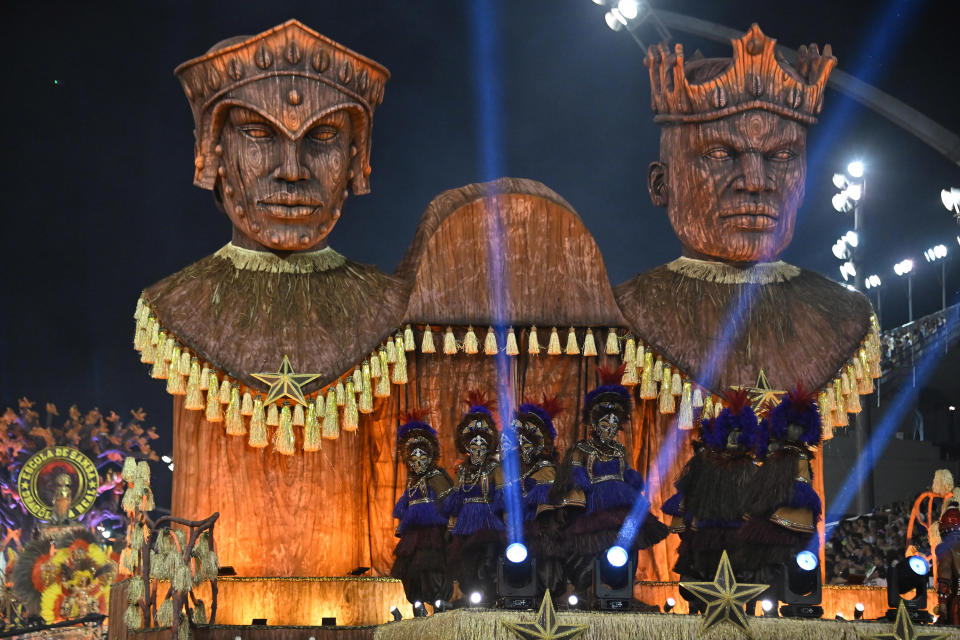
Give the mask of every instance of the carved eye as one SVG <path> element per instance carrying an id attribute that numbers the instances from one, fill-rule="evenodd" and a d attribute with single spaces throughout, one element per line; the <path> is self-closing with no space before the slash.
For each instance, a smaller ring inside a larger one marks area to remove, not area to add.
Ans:
<path id="1" fill-rule="evenodd" d="M 315 127 L 308 133 L 308 137 L 313 140 L 323 142 L 331 141 L 337 137 L 339 133 L 338 129 L 332 126 L 326 125 L 322 125 Z"/>
<path id="2" fill-rule="evenodd" d="M 241 132 L 249 138 L 258 139 L 265 139 L 273 136 L 273 131 L 268 127 L 264 125 L 245 125 L 240 127 Z"/>
<path id="3" fill-rule="evenodd" d="M 710 159 L 717 160 L 726 160 L 730 159 L 734 156 L 732 152 L 729 148 L 723 147 L 718 147 L 708 151 L 704 156 Z"/>
<path id="4" fill-rule="evenodd" d="M 781 149 L 770 154 L 769 157 L 771 160 L 778 161 L 788 161 L 793 159 L 796 155 L 792 150 L 788 149 Z"/>

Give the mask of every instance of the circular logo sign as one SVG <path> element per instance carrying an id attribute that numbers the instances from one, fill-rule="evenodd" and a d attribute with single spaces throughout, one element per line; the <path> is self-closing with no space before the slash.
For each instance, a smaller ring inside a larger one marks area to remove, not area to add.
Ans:
<path id="1" fill-rule="evenodd" d="M 17 483 L 22 503 L 31 515 L 44 521 L 70 519 L 75 519 L 91 509 L 98 495 L 99 485 L 99 476 L 93 461 L 77 449 L 64 446 L 47 447 L 32 455 L 21 468 Z"/>

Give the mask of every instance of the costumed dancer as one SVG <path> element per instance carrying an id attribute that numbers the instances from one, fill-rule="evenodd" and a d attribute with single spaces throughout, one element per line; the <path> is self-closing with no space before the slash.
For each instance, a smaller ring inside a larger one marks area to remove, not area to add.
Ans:
<path id="1" fill-rule="evenodd" d="M 458 465 L 456 486 L 443 502 L 443 514 L 448 517 L 453 538 L 450 548 L 449 565 L 452 576 L 457 579 L 461 592 L 466 596 L 478 591 L 485 601 L 496 593 L 497 561 L 503 546 L 502 536 L 506 529 L 501 518 L 503 507 L 502 493 L 503 477 L 496 455 L 499 442 L 499 435 L 490 404 L 483 395 L 477 392 L 469 392 L 467 400 L 469 409 L 458 424 L 455 438 L 457 451 L 467 457 Z"/>
<path id="2" fill-rule="evenodd" d="M 956 501 L 951 500 L 939 520 L 939 529 L 942 541 L 936 546 L 935 552 L 937 565 L 938 625 L 960 625 L 960 508 Z"/>
<path id="3" fill-rule="evenodd" d="M 436 465 L 440 449 L 436 430 L 423 420 L 428 411 L 418 410 L 404 415 L 397 433 L 397 450 L 407 469 L 407 481 L 405 490 L 396 504 L 393 514 L 400 521 L 395 533 L 399 540 L 394 551 L 395 560 L 390 575 L 401 580 L 408 601 L 412 603 L 417 601 L 433 603 L 437 600 L 449 600 L 452 596 L 452 582 L 446 567 L 446 546 L 447 518 L 442 515 L 440 506 L 452 489 L 452 481 L 446 471 Z"/>
<path id="4" fill-rule="evenodd" d="M 737 537 L 737 531 L 742 524 L 746 506 L 745 490 L 750 484 L 756 472 L 756 466 L 749 452 L 758 428 L 757 419 L 750 405 L 745 391 L 735 391 L 725 395 L 725 407 L 716 418 L 701 420 L 701 426 L 704 448 L 689 461 L 675 484 L 679 494 L 667 502 L 682 505 L 682 511 L 678 511 L 686 524 L 678 551 L 678 559 L 674 569 L 685 580 L 712 580 L 724 550 L 728 553 L 734 571 L 738 577 L 746 577 L 743 567 L 748 550 L 743 548 Z"/>
<path id="5" fill-rule="evenodd" d="M 583 419 L 590 435 L 588 439 L 577 442 L 566 455 L 552 494 L 553 503 L 573 507 L 567 511 L 572 517 L 563 532 L 564 542 L 568 552 L 565 573 L 579 596 L 584 597 L 592 585 L 594 562 L 597 556 L 618 543 L 619 532 L 637 500 L 642 499 L 643 479 L 627 460 L 624 446 L 616 440 L 621 429 L 630 424 L 631 402 L 630 392 L 619 383 L 625 368 L 622 364 L 618 369 L 598 368 L 602 384 L 585 395 Z M 647 510 L 642 516 L 634 538 L 625 545 L 630 555 L 635 557 L 638 550 L 649 547 L 664 539 L 668 533 L 668 528 Z M 578 506 L 577 501 L 580 491 L 584 496 Z"/>
<path id="6" fill-rule="evenodd" d="M 782 566 L 810 544 L 822 511 L 821 501 L 812 486 L 811 448 L 819 445 L 822 436 L 820 415 L 815 397 L 799 386 L 787 394 L 762 422 L 754 447 L 756 455 L 764 460 L 746 491 L 746 522 L 738 533 L 741 542 L 749 551 L 746 568 L 762 571 L 758 579 L 773 581 L 776 572 L 782 571 Z"/>
<path id="7" fill-rule="evenodd" d="M 515 438 L 514 442 L 508 444 L 516 447 L 520 463 L 520 476 L 522 503 L 524 541 L 535 560 L 538 584 L 538 600 L 547 589 L 553 594 L 560 595 L 565 589 L 562 561 L 565 552 L 559 542 L 558 533 L 557 510 L 548 497 L 556 479 L 555 455 L 556 430 L 552 420 L 562 409 L 558 398 L 544 398 L 541 404 L 527 403 L 521 404 L 515 412 L 510 429 L 504 430 L 509 438 Z"/>

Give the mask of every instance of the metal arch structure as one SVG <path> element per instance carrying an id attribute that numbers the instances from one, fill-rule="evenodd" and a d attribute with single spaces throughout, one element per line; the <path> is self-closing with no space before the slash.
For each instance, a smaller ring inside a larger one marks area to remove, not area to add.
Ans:
<path id="1" fill-rule="evenodd" d="M 960 136 L 890 95 L 838 69 L 834 69 L 829 80 L 829 86 L 847 95 L 918 138 L 955 164 L 960 166 Z M 678 13 L 662 10 L 652 12 L 660 25 L 726 44 L 742 35 L 739 31 L 722 25 Z M 796 60 L 797 51 L 778 44 L 777 49 L 790 61 Z"/>

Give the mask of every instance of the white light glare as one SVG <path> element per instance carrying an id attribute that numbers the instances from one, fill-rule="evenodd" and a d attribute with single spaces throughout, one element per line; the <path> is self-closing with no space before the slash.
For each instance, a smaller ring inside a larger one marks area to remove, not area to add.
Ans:
<path id="1" fill-rule="evenodd" d="M 928 262 L 932 262 L 946 257 L 948 252 L 946 246 L 942 244 L 939 244 L 925 251 L 924 254 Z"/>
<path id="2" fill-rule="evenodd" d="M 480 604 L 482 601 L 482 593 L 474 591 L 470 595 L 470 602 L 473 604 Z"/>
<path id="3" fill-rule="evenodd" d="M 865 611 L 865 607 L 863 603 L 856 603 L 855 606 L 855 610 L 861 612 Z"/>
<path id="4" fill-rule="evenodd" d="M 948 407 L 949 411 L 956 411 L 956 406 L 952 405 L 951 405 Z"/>
<path id="5" fill-rule="evenodd" d="M 903 276 L 911 272 L 913 268 L 913 261 L 910 259 L 906 259 L 894 265 L 894 270 L 897 275 Z"/>
<path id="6" fill-rule="evenodd" d="M 419 601 L 415 601 L 413 605 L 415 607 L 413 608 L 418 608 L 422 606 L 423 603 L 422 602 L 418 600 Z"/>
<path id="7" fill-rule="evenodd" d="M 840 271 L 845 281 L 851 277 L 855 277 L 856 273 L 855 268 L 852 262 L 847 261 L 843 263 L 840 267 Z"/>
<path id="8" fill-rule="evenodd" d="M 614 14 L 613 10 L 606 12 L 604 18 L 607 25 L 611 30 L 616 31 L 620 31 L 623 27 L 623 25 Z"/>
<path id="9" fill-rule="evenodd" d="M 527 559 L 528 551 L 523 543 L 515 542 L 507 546 L 505 553 L 507 559 L 511 562 L 516 564 L 522 562 Z"/>
<path id="10" fill-rule="evenodd" d="M 839 173 L 835 173 L 833 176 L 832 181 L 835 187 L 839 189 L 845 189 L 849 182 L 847 178 L 844 174 Z"/>
<path id="11" fill-rule="evenodd" d="M 109 539 L 112 534 L 110 530 L 104 529 L 101 532 L 102 537 L 105 539 Z"/>
<path id="12" fill-rule="evenodd" d="M 835 194 L 832 198 L 832 205 L 835 210 L 842 213 L 848 211 L 851 206 L 845 192 Z"/>
<path id="13" fill-rule="evenodd" d="M 579 600 L 576 594 L 571 594 L 568 598 L 568 604 L 572 607 L 577 605 L 579 601 Z"/>
<path id="14" fill-rule="evenodd" d="M 837 259 L 843 260 L 848 257 L 846 243 L 842 237 L 833 245 L 832 250 L 833 253 Z"/>
<path id="15" fill-rule="evenodd" d="M 818 559 L 816 555 L 810 551 L 804 550 L 797 554 L 796 561 L 800 568 L 805 571 L 813 571 L 818 565 Z"/>
<path id="16" fill-rule="evenodd" d="M 627 550 L 618 545 L 616 545 L 609 548 L 606 555 L 606 558 L 610 565 L 614 567 L 622 567 L 627 563 L 628 557 Z"/>
<path id="17" fill-rule="evenodd" d="M 929 564 L 923 556 L 912 556 L 908 558 L 908 564 L 911 570 L 916 574 L 920 576 L 926 576 L 930 569 Z"/>
<path id="18" fill-rule="evenodd" d="M 955 188 L 943 189 L 941 192 L 941 199 L 944 207 L 948 210 L 960 213 L 960 188 Z"/>
<path id="19" fill-rule="evenodd" d="M 849 175 L 855 178 L 862 178 L 864 171 L 864 166 L 862 161 L 857 160 L 849 163 L 847 169 Z"/>
<path id="20" fill-rule="evenodd" d="M 676 604 L 675 598 L 669 597 L 666 600 L 666 604 L 671 607 L 674 607 Z"/>
<path id="21" fill-rule="evenodd" d="M 171 462 L 168 466 L 168 469 L 171 471 L 175 470 L 174 469 L 174 463 Z"/>
<path id="22" fill-rule="evenodd" d="M 594 3 L 601 6 L 605 6 L 606 3 L 605 0 L 593 0 Z"/>
<path id="23" fill-rule="evenodd" d="M 866 288 L 876 288 L 881 286 L 881 280 L 878 275 L 872 274 L 866 278 L 865 282 Z"/>
<path id="24" fill-rule="evenodd" d="M 845 190 L 846 196 L 851 200 L 855 201 L 859 201 L 862 195 L 862 185 L 855 183 L 851 183 Z"/>
<path id="25" fill-rule="evenodd" d="M 619 11 L 626 19 L 631 20 L 635 19 L 639 13 L 639 0 L 619 0 L 617 7 Z"/>
<path id="26" fill-rule="evenodd" d="M 761 607 L 764 612 L 768 612 L 773 608 L 773 604 L 771 600 L 765 599 L 761 601 Z"/>
<path id="27" fill-rule="evenodd" d="M 846 243 L 855 248 L 858 246 L 859 239 L 858 235 L 855 231 L 851 230 L 846 233 L 843 237 Z"/>
<path id="28" fill-rule="evenodd" d="M 161 459 L 164 463 L 168 464 L 172 462 L 172 458 L 169 456 L 165 455 L 161 457 Z"/>

